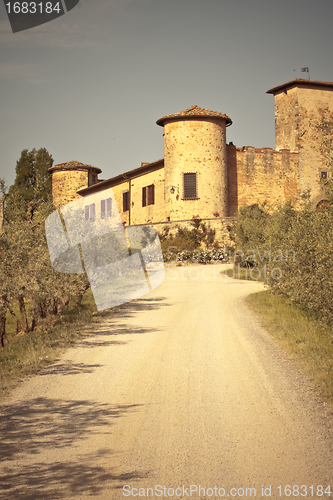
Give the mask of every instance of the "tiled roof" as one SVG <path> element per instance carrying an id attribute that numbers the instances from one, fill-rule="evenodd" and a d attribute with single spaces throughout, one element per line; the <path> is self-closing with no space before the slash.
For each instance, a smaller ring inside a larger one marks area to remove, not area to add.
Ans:
<path id="1" fill-rule="evenodd" d="M 97 167 L 95 167 L 91 165 L 81 163 L 77 161 L 71 161 L 69 162 L 63 163 L 52 166 L 54 167 L 49 168 L 49 171 L 52 172 L 56 170 L 66 170 L 85 169 L 92 170 L 96 171 L 101 174 L 102 170 Z"/>
<path id="2" fill-rule="evenodd" d="M 274 94 L 278 91 L 284 89 L 282 88 L 298 86 L 306 87 L 310 86 L 321 87 L 329 87 L 333 88 L 333 82 L 329 82 L 317 81 L 306 79 L 296 79 L 280 85 L 272 88 L 267 91 L 266 93 Z"/>
<path id="3" fill-rule="evenodd" d="M 80 195 L 85 196 L 94 192 L 95 192 L 112 187 L 120 183 L 125 181 L 129 181 L 134 178 L 145 174 L 149 172 L 164 168 L 164 160 L 163 158 L 156 161 L 149 163 L 143 163 L 141 166 L 134 169 L 105 180 L 102 180 L 93 185 L 86 188 L 81 188 L 78 192 Z"/>
<path id="4" fill-rule="evenodd" d="M 164 116 L 157 120 L 157 124 L 164 127 L 164 122 L 175 119 L 179 117 L 188 117 L 192 118 L 201 117 L 209 117 L 222 118 L 226 120 L 227 126 L 232 124 L 232 120 L 225 114 L 209 110 L 194 105 L 189 108 L 183 111 L 177 113 Z"/>

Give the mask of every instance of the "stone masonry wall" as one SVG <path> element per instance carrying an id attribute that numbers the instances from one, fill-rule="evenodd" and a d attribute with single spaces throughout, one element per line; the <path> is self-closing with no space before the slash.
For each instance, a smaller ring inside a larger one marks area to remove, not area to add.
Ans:
<path id="1" fill-rule="evenodd" d="M 70 202 L 81 197 L 77 193 L 77 191 L 82 188 L 88 187 L 88 170 L 60 170 L 52 172 L 52 187 L 53 203 L 57 208 Z"/>
<path id="2" fill-rule="evenodd" d="M 215 212 L 222 216 L 227 216 L 227 188 L 226 167 L 225 120 L 216 118 L 205 117 L 205 120 L 194 119 L 165 123 L 164 130 L 165 193 L 166 215 L 171 221 L 189 219 L 199 214 L 201 218 L 211 218 Z M 197 172 L 197 199 L 183 199 L 183 173 L 191 173 Z M 173 186 L 175 193 L 170 193 Z"/>
<path id="3" fill-rule="evenodd" d="M 238 207 L 250 204 L 268 202 L 268 205 L 272 207 L 277 204 L 290 200 L 295 199 L 299 193 L 299 184 L 298 163 L 299 155 L 286 150 L 276 151 L 269 148 L 258 149 L 251 147 L 237 148 L 233 147 L 236 151 L 237 179 Z M 234 175 L 234 165 L 231 165 L 231 175 Z M 235 202 L 233 201 L 232 209 L 235 210 Z"/>
<path id="4" fill-rule="evenodd" d="M 325 87 L 321 89 L 317 86 L 312 88 L 310 83 L 309 88 L 297 87 L 282 90 L 275 95 L 276 150 L 287 149 L 300 152 L 299 161 L 299 187 L 300 191 L 311 190 L 311 197 L 319 199 L 323 197 L 322 184 L 320 181 L 321 171 L 327 171 L 329 170 L 319 150 L 320 136 L 315 126 L 325 111 L 333 112 L 333 89 Z"/>
<path id="5" fill-rule="evenodd" d="M 234 243 L 230 240 L 230 233 L 228 228 L 234 224 L 235 220 L 234 218 L 214 218 L 209 220 L 205 219 L 202 219 L 202 222 L 206 224 L 207 228 L 215 229 L 216 233 L 215 238 L 219 244 L 220 248 L 226 247 L 227 248 L 232 247 Z M 184 221 L 164 222 L 165 223 L 147 224 L 157 230 L 161 235 L 165 227 L 169 227 L 170 235 L 174 235 L 179 227 L 184 228 L 192 229 L 193 227 L 190 220 L 182 220 Z"/>
<path id="6" fill-rule="evenodd" d="M 228 216 L 233 217 L 237 215 L 238 207 L 238 185 L 237 162 L 237 148 L 232 144 L 234 143 L 230 143 L 226 146 L 227 154 L 227 166 L 228 188 Z"/>

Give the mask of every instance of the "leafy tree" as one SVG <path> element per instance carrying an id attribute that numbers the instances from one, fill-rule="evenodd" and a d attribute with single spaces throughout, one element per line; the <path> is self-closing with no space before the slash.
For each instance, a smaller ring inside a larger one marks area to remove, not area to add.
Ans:
<path id="1" fill-rule="evenodd" d="M 74 298 L 74 307 L 79 306 L 84 293 L 90 286 L 86 275 L 70 275 L 56 272 L 52 267 L 49 256 L 45 233 L 45 220 L 54 209 L 52 202 L 51 179 L 48 170 L 54 161 L 45 148 L 39 150 L 22 151 L 20 159 L 17 163 L 15 183 L 10 189 L 6 198 L 5 211 L 5 223 L 0 234 L 0 343 L 3 347 L 6 343 L 6 318 L 8 310 L 15 320 L 17 333 L 26 333 L 35 329 L 43 318 L 63 312 L 68 308 L 70 301 Z M 4 191 L 4 183 L 0 179 L 0 190 Z M 19 314 L 15 313 L 15 303 L 18 307 Z"/>
<path id="2" fill-rule="evenodd" d="M 7 194 L 4 180 L 0 178 L 0 235 L 2 234 L 4 221 L 5 199 L 6 201 Z"/>
<path id="3" fill-rule="evenodd" d="M 36 206 L 41 202 L 52 203 L 52 187 L 51 174 L 48 170 L 53 164 L 53 158 L 44 147 L 37 150 L 33 148 L 30 152 L 27 148 L 21 152 L 21 156 L 16 165 L 16 176 L 14 184 L 9 191 L 9 199 L 7 200 L 6 217 L 7 220 L 15 220 L 19 217 L 24 218 L 31 217 Z"/>
<path id="4" fill-rule="evenodd" d="M 319 134 L 319 144 L 318 148 L 321 153 L 324 157 L 326 161 L 327 166 L 333 167 L 333 114 L 327 111 L 323 113 L 323 114 L 320 120 L 316 123 L 315 127 Z"/>

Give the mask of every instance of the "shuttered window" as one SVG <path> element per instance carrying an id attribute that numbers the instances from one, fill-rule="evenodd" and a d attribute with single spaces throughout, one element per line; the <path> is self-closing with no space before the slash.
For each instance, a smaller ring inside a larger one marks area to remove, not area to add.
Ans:
<path id="1" fill-rule="evenodd" d="M 145 207 L 145 206 L 154 204 L 155 202 L 154 185 L 150 185 L 146 187 L 143 187 L 142 190 L 142 206 Z"/>
<path id="2" fill-rule="evenodd" d="M 112 199 L 110 198 L 109 197 L 106 201 L 106 215 L 107 217 L 111 217 L 112 215 Z"/>
<path id="3" fill-rule="evenodd" d="M 130 203 L 129 192 L 130 191 L 127 191 L 123 193 L 123 212 L 125 212 L 129 210 Z"/>
<path id="4" fill-rule="evenodd" d="M 95 204 L 91 204 L 90 207 L 90 219 L 91 221 L 95 221 Z"/>
<path id="5" fill-rule="evenodd" d="M 154 204 L 154 185 L 150 185 L 150 187 L 149 185 L 147 189 L 148 191 L 148 205 L 150 205 Z"/>
<path id="6" fill-rule="evenodd" d="M 85 207 L 85 220 L 95 221 L 95 204 L 91 204 L 86 206 Z"/>
<path id="7" fill-rule="evenodd" d="M 148 206 L 147 205 L 147 187 L 143 187 L 142 190 L 142 207 Z"/>
<path id="8" fill-rule="evenodd" d="M 111 217 L 112 213 L 112 202 L 111 198 L 109 198 L 105 200 L 101 200 L 101 218 L 103 219 Z"/>
<path id="9" fill-rule="evenodd" d="M 104 219 L 105 217 L 105 200 L 101 200 L 101 218 Z"/>
<path id="10" fill-rule="evenodd" d="M 197 197 L 197 173 L 184 173 L 183 176 L 183 198 L 186 199 L 196 199 Z"/>

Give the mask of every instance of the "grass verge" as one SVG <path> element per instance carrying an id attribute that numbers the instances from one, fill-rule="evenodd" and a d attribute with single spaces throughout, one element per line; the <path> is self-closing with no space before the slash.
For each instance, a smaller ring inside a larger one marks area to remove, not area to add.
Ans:
<path id="1" fill-rule="evenodd" d="M 238 279 L 256 281 L 260 281 L 260 273 L 259 269 L 255 268 L 243 268 L 239 266 L 233 266 L 235 267 L 224 269 L 223 274 L 225 273 L 228 277 Z"/>
<path id="2" fill-rule="evenodd" d="M 273 294 L 269 291 L 264 291 L 252 295 L 247 298 L 247 303 L 252 311 L 258 316 L 262 324 L 267 330 L 288 353 L 291 357 L 295 359 L 315 385 L 323 399 L 333 403 L 333 340 L 332 327 L 321 324 L 316 314 L 302 309 L 296 305 L 288 304 L 282 296 Z"/>
<path id="3" fill-rule="evenodd" d="M 8 320 L 7 336 L 9 343 L 5 348 L 0 349 L 0 400 L 4 398 L 24 377 L 34 374 L 51 362 L 56 360 L 64 350 L 66 348 L 72 345 L 79 339 L 85 336 L 85 327 L 93 323 L 99 323 L 112 314 L 112 310 L 97 312 L 96 306 L 90 288 L 85 294 L 82 301 L 82 307 L 71 310 L 66 314 L 60 316 L 56 316 L 57 324 L 52 326 L 46 326 L 33 332 L 20 336 L 14 335 L 14 326 L 11 319 Z"/>

